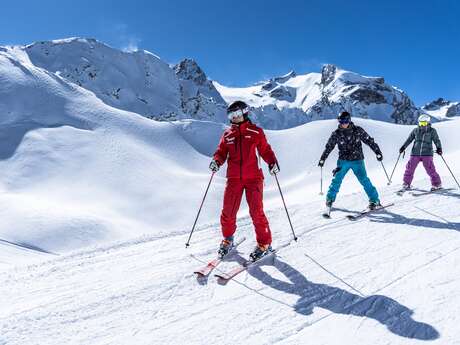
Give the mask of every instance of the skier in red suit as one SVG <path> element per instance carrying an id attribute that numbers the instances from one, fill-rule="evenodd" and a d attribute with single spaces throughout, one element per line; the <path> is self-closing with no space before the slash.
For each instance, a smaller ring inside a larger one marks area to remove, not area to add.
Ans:
<path id="1" fill-rule="evenodd" d="M 269 170 L 272 175 L 278 173 L 280 169 L 275 155 L 271 147 L 268 143 L 263 130 L 251 122 L 249 118 L 249 108 L 247 104 L 241 101 L 235 101 L 227 109 L 228 116 L 231 122 L 231 127 L 224 132 L 209 167 L 213 172 L 217 172 L 222 165 L 227 161 L 227 182 L 224 195 L 223 207 L 221 215 L 221 222 L 223 237 L 218 253 L 220 257 L 224 256 L 233 248 L 233 238 L 236 228 L 236 217 L 244 191 L 253 223 L 255 228 L 257 245 L 250 255 L 251 260 L 255 261 L 270 252 L 272 239 L 268 221 L 263 210 L 263 172 L 259 165 L 260 161 L 259 155 L 269 165 Z"/>

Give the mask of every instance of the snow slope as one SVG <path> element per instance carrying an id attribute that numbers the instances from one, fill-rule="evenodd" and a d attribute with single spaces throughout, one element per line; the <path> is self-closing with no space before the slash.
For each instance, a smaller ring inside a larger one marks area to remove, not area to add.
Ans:
<path id="1" fill-rule="evenodd" d="M 371 152 L 366 148 L 367 167 L 385 202 L 396 202 L 394 207 L 356 222 L 347 221 L 341 216 L 364 208 L 368 201 L 352 175 L 347 177 L 336 205 L 339 209 L 329 222 L 321 218 L 324 197 L 318 195 L 320 171 L 316 165 L 327 138 L 336 125 L 335 120 L 319 121 L 281 131 L 267 131 L 267 135 L 278 156 L 281 167 L 279 178 L 300 242 L 294 244 L 274 179 L 268 176 L 265 181 L 265 204 L 279 255 L 273 263 L 243 274 L 223 287 L 212 278 L 198 282 L 191 272 L 213 256 L 220 239 L 219 214 L 225 180 L 222 170 L 213 183 L 190 248 L 183 247 L 210 175 L 207 169 L 209 158 L 224 128 L 221 124 L 203 121 L 155 122 L 136 114 L 110 107 L 89 91 L 35 65 L 21 51 L 1 50 L 0 55 L 0 213 L 0 344 L 202 344 L 207 343 L 298 344 L 312 341 L 316 344 L 411 344 L 429 341 L 434 344 L 459 344 L 460 265 L 460 218 L 458 190 L 416 198 L 409 195 L 400 198 L 394 194 L 403 171 L 403 163 L 396 169 L 394 186 L 387 187 L 383 170 Z M 398 154 L 397 149 L 410 131 L 411 127 L 370 120 L 357 119 L 382 146 L 386 167 L 390 171 Z M 455 134 L 460 130 L 460 120 L 435 124 L 444 144 L 445 157 L 456 174 L 460 175 L 460 151 Z M 252 225 L 244 205 L 240 213 L 238 235 L 248 237 L 235 261 L 246 257 L 254 243 Z M 439 158 L 434 157 L 446 187 L 456 187 L 447 169 Z M 336 158 L 335 151 L 325 165 L 325 185 L 329 183 Z M 419 167 L 415 184 L 421 188 L 429 188 L 429 182 Z M 220 268 L 225 269 L 235 263 L 228 262 Z M 322 264 L 324 269 L 315 264 L 310 258 Z"/>
<path id="2" fill-rule="evenodd" d="M 433 195 L 416 199 L 411 196 L 400 198 L 391 193 L 394 187 L 383 194 L 386 201 L 397 201 L 397 206 L 359 221 L 351 222 L 342 218 L 343 214 L 360 209 L 364 199 L 360 192 L 342 196 L 336 205 L 341 208 L 330 222 L 322 219 L 318 212 L 321 202 L 313 198 L 300 204 L 291 205 L 291 214 L 299 239 L 298 243 L 292 242 L 283 209 L 275 207 L 268 211 L 277 246 L 281 246 L 278 257 L 271 263 L 242 274 L 225 286 L 219 285 L 214 278 L 198 281 L 191 272 L 213 256 L 218 237 L 218 223 L 196 233 L 191 249 L 184 250 L 185 230 L 172 236 L 143 238 L 79 252 L 43 263 L 0 273 L 0 300 L 1 340 L 6 344 L 208 344 L 301 344 L 312 341 L 316 344 L 414 344 L 428 342 L 432 344 L 458 344 L 460 334 L 458 329 L 460 301 L 458 267 L 460 263 L 460 215 L 458 211 L 459 194 Z M 241 248 L 242 253 L 220 268 L 226 269 L 245 257 L 252 244 L 252 226 L 247 216 L 239 219 L 239 235 L 250 238 Z M 312 259 L 321 263 L 325 269 L 316 265 Z M 416 182 L 422 186 L 427 180 Z"/>
<path id="3" fill-rule="evenodd" d="M 104 242 L 153 232 L 158 235 L 189 223 L 189 219 L 177 217 L 177 210 L 164 205 L 174 205 L 178 199 L 190 204 L 195 200 L 196 188 L 190 181 L 203 186 L 208 178 L 207 166 L 209 159 L 196 151 L 185 139 L 189 133 L 187 121 L 180 124 L 157 122 L 107 106 L 91 93 L 45 70 L 36 67 L 16 56 L 3 52 L 0 56 L 0 106 L 1 120 L 0 183 L 2 211 L 0 239 L 50 252 L 62 252 L 99 242 Z M 221 132 L 223 126 L 209 123 L 209 128 Z M 214 214 L 220 208 L 216 205 L 209 210 Z"/>

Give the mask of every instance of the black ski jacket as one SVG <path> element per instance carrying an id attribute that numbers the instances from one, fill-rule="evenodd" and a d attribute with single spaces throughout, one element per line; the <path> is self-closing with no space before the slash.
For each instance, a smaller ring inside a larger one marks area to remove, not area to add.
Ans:
<path id="1" fill-rule="evenodd" d="M 332 133 L 327 143 L 324 151 L 321 157 L 321 160 L 325 161 L 336 145 L 338 145 L 339 153 L 339 159 L 342 160 L 352 161 L 357 160 L 363 160 L 364 156 L 362 148 L 362 141 L 366 144 L 373 150 L 376 155 L 382 154 L 380 149 L 371 136 L 362 128 L 355 125 L 351 122 L 348 128 L 345 129 L 340 127 Z"/>

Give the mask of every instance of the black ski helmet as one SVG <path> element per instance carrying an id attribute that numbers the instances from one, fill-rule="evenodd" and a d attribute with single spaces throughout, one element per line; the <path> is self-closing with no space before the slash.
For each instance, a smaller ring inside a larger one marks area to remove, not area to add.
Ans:
<path id="1" fill-rule="evenodd" d="M 342 111 L 338 116 L 337 118 L 340 123 L 347 123 L 351 122 L 351 117 L 350 113 L 346 111 Z"/>
<path id="2" fill-rule="evenodd" d="M 245 120 L 249 119 L 248 118 L 249 112 L 249 106 L 244 102 L 240 100 L 239 100 L 231 103 L 227 108 L 227 114 L 229 114 L 236 111 L 241 110 L 243 114 Z"/>

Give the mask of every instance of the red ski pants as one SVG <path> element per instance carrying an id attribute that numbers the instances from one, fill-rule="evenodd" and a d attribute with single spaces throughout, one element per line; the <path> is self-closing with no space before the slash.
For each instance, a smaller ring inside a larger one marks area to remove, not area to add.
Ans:
<path id="1" fill-rule="evenodd" d="M 224 237 L 232 237 L 236 230 L 236 216 L 242 199 L 243 191 L 245 192 L 247 202 L 249 207 L 249 211 L 255 228 L 257 242 L 262 245 L 271 244 L 272 239 L 268 221 L 263 210 L 263 179 L 228 179 L 227 182 L 224 195 L 223 207 L 221 215 L 221 220 L 222 232 Z"/>

